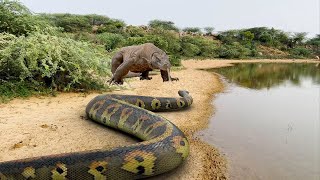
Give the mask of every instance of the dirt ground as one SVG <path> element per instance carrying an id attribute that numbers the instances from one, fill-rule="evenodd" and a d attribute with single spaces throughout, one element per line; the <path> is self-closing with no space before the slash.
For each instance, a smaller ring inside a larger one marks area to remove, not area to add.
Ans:
<path id="1" fill-rule="evenodd" d="M 84 94 L 82 93 L 61 93 L 54 97 L 33 97 L 26 99 L 17 99 L 5 104 L 0 104 L 0 162 L 24 158 L 55 154 L 114 147 L 121 145 L 128 145 L 138 141 L 125 135 L 120 132 L 98 125 L 86 119 L 84 110 L 87 103 L 99 93 Z M 181 89 L 187 89 L 193 97 L 194 103 L 190 109 L 184 111 L 164 113 L 159 113 L 168 119 L 178 126 L 187 136 L 191 145 L 191 152 L 189 157 L 185 163 L 177 169 L 171 172 L 152 179 L 228 179 L 226 158 L 215 148 L 201 141 L 196 137 L 193 136 L 194 132 L 206 128 L 210 117 L 214 112 L 214 108 L 212 103 L 213 95 L 223 90 L 223 85 L 219 79 L 220 78 L 214 74 L 200 69 L 226 66 L 239 61 L 219 60 L 187 60 L 183 62 L 184 69 L 172 72 L 172 77 L 178 77 L 180 80 L 176 82 L 162 82 L 160 74 L 152 75 L 153 79 L 149 81 L 140 81 L 137 77 L 126 79 L 126 84 L 111 93 L 153 96 L 162 96 L 173 97 L 178 96 L 177 92 Z M 252 60 L 240 62 L 291 62 L 295 63 L 306 62 L 313 62 L 304 60 Z"/>

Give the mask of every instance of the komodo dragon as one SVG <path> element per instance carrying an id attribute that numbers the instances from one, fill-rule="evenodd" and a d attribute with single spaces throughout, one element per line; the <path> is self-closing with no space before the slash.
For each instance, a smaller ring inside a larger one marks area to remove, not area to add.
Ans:
<path id="1" fill-rule="evenodd" d="M 140 80 L 144 80 L 144 79 L 148 80 L 153 79 L 149 75 L 149 71 L 152 71 L 154 69 L 160 69 L 161 74 L 163 81 L 176 80 L 176 81 L 180 79 L 176 78 L 172 78 L 170 75 L 170 69 L 171 65 L 168 57 L 166 53 L 162 50 L 151 43 L 146 43 L 141 45 L 129 46 L 121 48 L 119 52 L 116 53 L 112 59 L 112 69 L 111 69 L 113 76 L 109 83 L 123 84 L 123 79 L 126 74 L 130 71 L 132 72 L 141 73 Z"/>

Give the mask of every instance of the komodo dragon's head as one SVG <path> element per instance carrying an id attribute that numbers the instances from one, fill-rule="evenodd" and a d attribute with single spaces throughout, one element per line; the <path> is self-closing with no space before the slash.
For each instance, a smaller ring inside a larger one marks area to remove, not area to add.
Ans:
<path id="1" fill-rule="evenodd" d="M 168 55 L 165 53 L 154 53 L 152 56 L 150 64 L 153 70 L 154 69 L 158 69 L 167 71 L 171 66 Z"/>

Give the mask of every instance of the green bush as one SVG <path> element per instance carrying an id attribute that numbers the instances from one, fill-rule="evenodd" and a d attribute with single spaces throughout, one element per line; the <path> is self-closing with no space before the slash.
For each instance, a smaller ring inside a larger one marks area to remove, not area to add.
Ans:
<path id="1" fill-rule="evenodd" d="M 126 25 L 123 21 L 114 19 L 109 19 L 111 20 L 107 22 L 107 23 L 103 25 L 98 27 L 96 31 L 98 33 L 102 33 L 106 32 L 113 33 L 123 33 L 124 29 Z"/>
<path id="2" fill-rule="evenodd" d="M 210 58 L 217 57 L 217 50 L 218 48 L 217 44 L 213 40 L 209 39 L 199 36 L 200 37 L 194 36 L 184 36 L 181 38 L 182 54 L 183 56 L 192 58 L 193 57 L 198 56 L 202 57 L 206 57 Z"/>
<path id="3" fill-rule="evenodd" d="M 179 37 L 177 34 L 177 33 L 171 31 L 159 29 L 153 29 L 152 31 L 147 34 L 150 36 L 157 37 L 162 40 L 160 41 L 165 41 L 167 43 L 154 42 L 158 44 L 159 48 L 160 48 L 166 51 L 167 53 L 178 56 L 180 51 L 181 51 L 181 46 Z M 157 40 L 159 41 L 161 40 Z"/>
<path id="4" fill-rule="evenodd" d="M 222 45 L 219 49 L 219 57 L 222 58 L 227 58 L 229 59 L 234 58 L 238 58 L 240 55 L 238 51 L 230 46 L 231 45 Z"/>
<path id="5" fill-rule="evenodd" d="M 28 97 L 32 95 L 38 94 L 42 94 L 49 93 L 48 89 L 41 87 L 31 85 L 31 84 L 24 81 L 9 81 L 1 80 L 0 78 L 0 103 L 6 102 L 14 98 L 19 97 Z"/>
<path id="6" fill-rule="evenodd" d="M 125 36 L 130 37 L 142 37 L 146 35 L 146 34 L 145 30 L 139 27 L 134 26 L 130 25 L 131 26 L 127 26 L 124 31 Z"/>
<path id="7" fill-rule="evenodd" d="M 63 33 L 63 35 L 58 35 L 61 37 L 65 37 L 70 38 L 77 41 L 81 41 L 93 43 L 98 43 L 98 42 L 97 38 L 95 34 L 93 34 L 86 32 L 78 32 L 74 33 Z"/>
<path id="8" fill-rule="evenodd" d="M 219 50 L 219 57 L 222 58 L 227 58 L 231 59 L 236 58 L 244 58 L 249 56 L 253 53 L 254 53 L 253 51 L 247 48 L 246 48 L 239 43 L 237 42 L 235 42 L 230 45 L 224 45 L 220 46 Z"/>
<path id="9" fill-rule="evenodd" d="M 290 55 L 295 58 L 306 58 L 310 56 L 312 52 L 312 51 L 303 47 L 297 47 L 290 50 Z"/>
<path id="10" fill-rule="evenodd" d="M 165 30 L 172 30 L 178 32 L 179 32 L 179 30 L 174 24 L 172 21 L 155 20 L 154 20 L 153 20 L 149 22 L 149 26 L 153 28 L 157 28 Z"/>
<path id="11" fill-rule="evenodd" d="M 54 26 L 63 28 L 64 32 L 78 32 L 83 31 L 87 32 L 91 31 L 92 27 L 91 23 L 88 18 L 83 15 L 77 15 L 65 13 L 63 14 L 40 14 L 39 17 L 40 17 L 47 20 L 49 22 Z"/>
<path id="12" fill-rule="evenodd" d="M 78 42 L 68 38 L 64 38 L 50 35 L 42 34 L 35 32 L 26 37 L 23 36 L 12 38 L 12 35 L 8 40 L 8 34 L 0 34 L 0 39 L 7 39 L 2 43 L 8 45 L 5 47 L 0 49 L 0 80 L 4 81 L 19 82 L 26 82 L 31 84 L 35 87 L 46 87 L 52 89 L 60 90 L 95 89 L 104 88 L 104 79 L 100 77 L 105 77 L 109 76 L 110 69 L 108 65 L 110 58 L 106 56 L 103 49 L 96 48 L 89 44 L 84 42 Z"/>
<path id="13" fill-rule="evenodd" d="M 194 57 L 199 55 L 201 51 L 199 47 L 198 46 L 191 43 L 185 42 L 187 43 L 183 43 L 182 48 L 182 50 L 183 56 L 188 57 Z"/>
<path id="14" fill-rule="evenodd" d="M 123 36 L 119 34 L 107 33 L 97 34 L 97 42 L 104 45 L 106 50 L 109 51 L 110 51 L 118 47 L 121 47 L 124 43 L 125 40 Z"/>
<path id="15" fill-rule="evenodd" d="M 196 27 L 187 27 L 182 30 L 183 32 L 192 33 L 202 34 L 202 32 L 200 28 Z"/>
<path id="16" fill-rule="evenodd" d="M 159 48 L 165 51 L 167 50 L 169 45 L 168 43 L 163 37 L 159 36 L 158 36 L 146 35 L 148 36 L 140 37 L 129 37 L 126 42 L 125 45 L 128 46 L 133 45 L 137 45 L 147 43 L 152 43 Z"/>
<path id="17" fill-rule="evenodd" d="M 106 24 L 110 21 L 110 18 L 106 16 L 102 15 L 92 14 L 88 14 L 90 15 L 84 15 L 84 16 L 89 22 L 91 26 L 96 26 Z"/>
<path id="18" fill-rule="evenodd" d="M 178 55 L 169 55 L 169 59 L 172 66 L 180 66 L 181 64 L 181 57 Z"/>
<path id="19" fill-rule="evenodd" d="M 31 32 L 37 30 L 42 29 L 48 26 L 49 26 L 49 24 L 41 18 L 32 15 L 32 14 L 27 7 L 16 1 L 2 0 L 4 1 L 0 1 L 0 33 L 5 32 L 10 33 L 16 35 L 26 35 Z"/>

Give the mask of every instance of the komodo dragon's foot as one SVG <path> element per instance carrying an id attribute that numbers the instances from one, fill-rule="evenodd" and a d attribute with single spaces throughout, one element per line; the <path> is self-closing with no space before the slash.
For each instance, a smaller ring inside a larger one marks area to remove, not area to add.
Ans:
<path id="1" fill-rule="evenodd" d="M 171 81 L 179 81 L 179 78 L 175 78 L 171 77 Z M 170 80 L 168 79 L 163 79 L 163 82 L 168 81 Z"/>
<path id="2" fill-rule="evenodd" d="M 140 80 L 151 80 L 152 78 L 153 77 L 148 77 L 140 76 Z"/>
<path id="3" fill-rule="evenodd" d="M 179 78 L 175 78 L 171 77 L 171 80 L 174 81 L 179 81 Z"/>
<path id="4" fill-rule="evenodd" d="M 113 78 L 109 80 L 108 79 L 109 85 L 113 84 L 118 85 L 123 85 L 123 81 L 122 80 L 118 81 L 117 81 Z"/>

